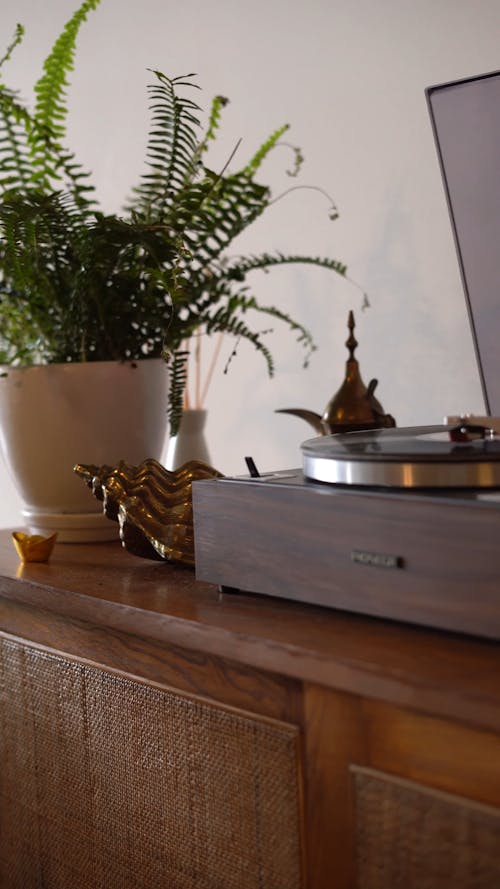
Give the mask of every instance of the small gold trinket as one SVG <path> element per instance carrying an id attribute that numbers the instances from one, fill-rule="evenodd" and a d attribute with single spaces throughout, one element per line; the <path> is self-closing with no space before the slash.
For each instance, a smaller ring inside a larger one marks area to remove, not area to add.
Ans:
<path id="1" fill-rule="evenodd" d="M 44 537 L 40 535 L 30 535 L 20 532 L 12 532 L 13 543 L 20 558 L 23 562 L 37 562 L 41 563 L 48 562 L 50 558 L 57 536 L 57 532 L 48 537 Z"/>

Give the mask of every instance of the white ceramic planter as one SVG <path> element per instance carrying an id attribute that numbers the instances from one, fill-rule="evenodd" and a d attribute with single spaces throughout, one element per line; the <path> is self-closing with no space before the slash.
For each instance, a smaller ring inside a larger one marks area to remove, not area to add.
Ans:
<path id="1" fill-rule="evenodd" d="M 160 358 L 135 362 L 91 362 L 79 364 L 59 364 L 16 369 L 3 367 L 0 382 L 0 440 L 6 463 L 24 503 L 23 519 L 32 532 L 46 535 L 58 530 L 60 542 L 108 540 L 118 537 L 118 525 L 102 516 L 102 506 L 73 471 L 75 463 L 115 465 L 120 459 L 136 465 L 148 457 L 161 458 L 166 436 L 168 377 L 166 365 Z"/>

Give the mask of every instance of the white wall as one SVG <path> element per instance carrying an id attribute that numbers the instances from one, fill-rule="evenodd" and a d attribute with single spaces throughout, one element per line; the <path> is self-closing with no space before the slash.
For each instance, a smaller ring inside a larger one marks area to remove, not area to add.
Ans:
<path id="1" fill-rule="evenodd" d="M 301 367 L 302 353 L 287 330 L 277 331 L 272 341 L 277 367 L 276 379 L 268 380 L 262 359 L 243 344 L 227 375 L 217 374 L 210 391 L 208 435 L 213 463 L 225 473 L 244 472 L 243 456 L 251 453 L 262 470 L 300 465 L 300 443 L 312 433 L 299 419 L 274 414 L 275 408 L 301 406 L 321 411 L 343 378 L 347 312 L 352 307 L 357 315 L 358 355 L 365 380 L 379 377 L 378 397 L 401 425 L 441 421 L 445 413 L 483 410 L 459 274 L 424 94 L 425 86 L 498 69 L 499 0 L 309 0 L 308 4 L 294 0 L 183 0 L 182 4 L 160 0 L 104 0 L 81 32 L 72 89 L 69 141 L 87 167 L 92 170 L 105 209 L 118 209 L 141 170 L 147 122 L 145 90 L 148 66 L 172 75 L 198 72 L 204 107 L 216 92 L 230 97 L 220 142 L 211 160 L 219 167 L 239 137 L 244 140 L 238 156 L 242 162 L 273 129 L 284 121 L 293 124 L 289 140 L 302 146 L 306 159 L 302 181 L 321 186 L 334 196 L 342 215 L 335 223 L 328 220 L 326 203 L 315 193 L 298 192 L 276 206 L 243 237 L 239 250 L 277 250 L 328 254 L 347 262 L 350 276 L 367 290 L 372 308 L 361 314 L 359 290 L 324 270 L 298 268 L 254 277 L 255 290 L 263 301 L 274 302 L 311 328 L 320 347 L 306 372 Z M 28 26 L 25 41 L 5 70 L 5 80 L 27 97 L 51 42 L 78 3 L 69 0 L 1 0 L 0 31 L 4 45 L 18 20 Z M 0 466 L 0 525 L 18 523 L 20 503 L 5 470 Z M 283 150 L 275 153 L 262 173 L 277 193 L 290 182 L 282 172 L 289 159 Z"/>

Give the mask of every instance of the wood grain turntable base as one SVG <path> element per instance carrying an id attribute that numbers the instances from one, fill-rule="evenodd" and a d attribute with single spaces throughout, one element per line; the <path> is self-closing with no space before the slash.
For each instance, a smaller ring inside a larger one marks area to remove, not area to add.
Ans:
<path id="1" fill-rule="evenodd" d="M 411 490 L 323 484 L 306 479 L 301 469 L 254 478 L 234 478 L 196 482 L 193 487 L 197 579 L 219 584 L 223 588 L 257 593 L 500 640 L 500 492 L 474 489 Z"/>

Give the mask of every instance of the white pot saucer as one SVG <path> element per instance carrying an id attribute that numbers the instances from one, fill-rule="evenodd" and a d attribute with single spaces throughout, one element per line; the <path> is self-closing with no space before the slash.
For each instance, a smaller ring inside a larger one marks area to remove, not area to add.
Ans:
<path id="1" fill-rule="evenodd" d="M 49 536 L 58 531 L 58 542 L 65 543 L 81 543 L 113 541 L 119 539 L 119 527 L 118 523 L 107 518 L 102 512 L 84 513 L 44 513 L 23 508 L 22 513 L 24 525 L 29 528 L 30 533 L 45 536 Z"/>

